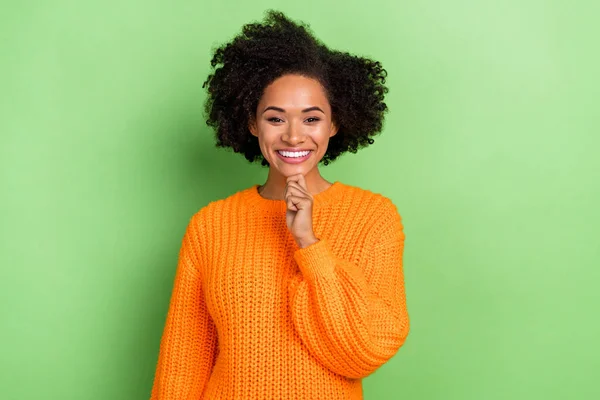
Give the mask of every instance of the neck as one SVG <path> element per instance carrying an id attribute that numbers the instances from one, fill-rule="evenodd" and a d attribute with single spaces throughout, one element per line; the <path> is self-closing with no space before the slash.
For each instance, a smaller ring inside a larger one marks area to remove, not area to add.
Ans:
<path id="1" fill-rule="evenodd" d="M 287 181 L 287 177 L 277 172 L 274 172 L 271 167 L 266 182 L 258 188 L 260 195 L 265 198 L 275 200 L 282 200 L 284 199 L 283 195 Z M 319 171 L 315 167 L 312 171 L 305 175 L 305 178 L 308 190 L 311 195 L 314 195 L 327 189 L 331 184 L 320 175 Z"/>

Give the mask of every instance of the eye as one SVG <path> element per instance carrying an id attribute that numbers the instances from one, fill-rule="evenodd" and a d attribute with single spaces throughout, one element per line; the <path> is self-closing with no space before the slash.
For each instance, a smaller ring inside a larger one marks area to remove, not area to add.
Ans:
<path id="1" fill-rule="evenodd" d="M 277 123 L 282 122 L 283 122 L 282 120 L 276 117 L 272 117 L 268 119 L 268 121 Z M 315 117 L 311 117 L 306 120 L 310 123 L 311 122 L 317 122 L 321 119 Z"/>

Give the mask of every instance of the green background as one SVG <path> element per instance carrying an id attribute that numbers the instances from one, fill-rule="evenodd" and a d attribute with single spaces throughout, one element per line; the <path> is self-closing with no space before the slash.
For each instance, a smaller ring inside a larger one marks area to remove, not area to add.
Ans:
<path id="1" fill-rule="evenodd" d="M 217 148 L 201 113 L 211 49 L 236 35 L 244 23 L 261 20 L 266 8 L 280 9 L 292 18 L 309 23 L 316 35 L 331 47 L 380 60 L 389 73 L 388 113 L 384 132 L 370 148 L 343 157 L 321 170 L 325 178 L 363 187 L 392 198 L 403 218 L 406 236 L 404 260 L 408 305 L 413 328 L 405 345 L 393 359 L 364 381 L 365 399 L 600 399 L 599 255 L 600 187 L 598 1 L 505 0 L 292 2 L 258 1 L 46 1 L 3 2 L 0 11 L 0 266 L 0 398 L 4 400 L 47 399 L 148 399 L 183 232 L 191 215 L 209 202 L 265 180 L 267 170 L 249 163 L 240 155 Z"/>

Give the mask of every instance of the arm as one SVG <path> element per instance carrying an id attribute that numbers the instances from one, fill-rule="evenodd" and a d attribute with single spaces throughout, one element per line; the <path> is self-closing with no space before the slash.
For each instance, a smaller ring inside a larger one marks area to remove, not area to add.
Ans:
<path id="1" fill-rule="evenodd" d="M 356 263 L 335 257 L 328 239 L 322 239 L 307 247 L 296 250 L 294 257 L 298 264 L 300 271 L 291 282 L 289 288 L 291 313 L 297 332 L 311 353 L 328 369 L 338 374 L 351 378 L 361 378 L 370 374 L 392 357 L 403 344 L 409 332 L 409 319 L 406 305 L 402 259 L 404 244 L 403 224 L 395 206 L 389 201 L 390 207 L 383 217 L 382 225 L 365 241 L 364 258 Z"/>
<path id="2" fill-rule="evenodd" d="M 203 256 L 198 231 L 200 222 L 193 216 L 187 228 L 182 243 L 169 308 L 161 341 L 157 365 L 150 400 L 170 400 L 194 398 L 200 398 L 209 379 L 218 347 L 216 330 L 205 303 L 198 266 L 202 261 Z"/>

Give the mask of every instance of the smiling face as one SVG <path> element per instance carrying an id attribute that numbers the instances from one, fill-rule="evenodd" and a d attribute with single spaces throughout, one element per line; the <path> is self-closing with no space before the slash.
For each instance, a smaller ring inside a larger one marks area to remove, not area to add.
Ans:
<path id="1" fill-rule="evenodd" d="M 331 108 L 323 88 L 317 80 L 298 75 L 289 74 L 280 77 L 266 87 L 257 107 L 254 121 L 249 122 L 249 131 L 258 138 L 260 148 L 263 155 L 269 163 L 271 172 L 276 172 L 284 177 L 300 173 L 307 175 L 317 167 L 318 162 L 322 159 L 326 152 L 330 138 L 338 132 L 332 121 Z M 278 152 L 287 149 L 293 152 Z M 302 149 L 303 153 L 295 152 Z M 303 155 L 308 151 L 308 155 Z"/>

